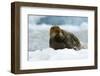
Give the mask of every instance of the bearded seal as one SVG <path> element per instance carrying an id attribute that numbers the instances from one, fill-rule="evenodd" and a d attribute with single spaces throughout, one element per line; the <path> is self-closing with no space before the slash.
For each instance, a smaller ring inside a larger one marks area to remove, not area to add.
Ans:
<path id="1" fill-rule="evenodd" d="M 58 49 L 62 49 L 66 48 L 71 49 L 80 50 L 81 45 L 80 41 L 73 33 L 66 31 L 62 29 L 58 26 L 52 26 L 50 29 L 50 33 L 49 46 L 54 49 L 57 50 Z"/>

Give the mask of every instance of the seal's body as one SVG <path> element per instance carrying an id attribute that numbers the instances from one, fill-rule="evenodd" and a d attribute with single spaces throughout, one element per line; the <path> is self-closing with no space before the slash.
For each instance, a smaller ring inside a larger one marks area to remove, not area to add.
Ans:
<path id="1" fill-rule="evenodd" d="M 54 49 L 56 50 L 57 49 L 62 49 L 66 48 L 71 49 L 79 50 L 81 46 L 79 39 L 72 33 L 66 31 L 57 26 L 52 26 L 54 27 L 51 27 L 50 31 L 50 35 L 49 46 Z"/>

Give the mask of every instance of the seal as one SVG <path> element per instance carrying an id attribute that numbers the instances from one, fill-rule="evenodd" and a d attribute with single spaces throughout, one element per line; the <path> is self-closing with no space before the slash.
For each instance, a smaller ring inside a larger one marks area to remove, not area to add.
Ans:
<path id="1" fill-rule="evenodd" d="M 64 30 L 62 29 L 58 26 L 52 26 L 50 29 L 50 33 L 49 46 L 54 49 L 57 50 L 58 49 L 62 49 L 66 48 L 71 49 L 80 50 L 81 46 L 80 40 L 72 33 Z"/>

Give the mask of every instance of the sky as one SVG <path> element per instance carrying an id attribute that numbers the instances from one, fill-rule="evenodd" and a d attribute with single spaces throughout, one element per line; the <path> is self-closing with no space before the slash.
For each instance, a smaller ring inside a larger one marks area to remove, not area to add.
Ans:
<path id="1" fill-rule="evenodd" d="M 72 16 L 42 16 L 36 15 L 38 16 L 33 15 L 29 15 L 28 19 L 29 17 L 29 24 L 33 24 L 40 25 L 44 24 L 49 25 L 75 25 L 79 26 L 83 23 L 88 23 L 88 17 Z"/>

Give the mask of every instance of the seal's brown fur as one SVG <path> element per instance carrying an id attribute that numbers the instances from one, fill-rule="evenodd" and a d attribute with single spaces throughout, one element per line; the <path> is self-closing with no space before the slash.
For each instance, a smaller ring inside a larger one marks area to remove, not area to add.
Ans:
<path id="1" fill-rule="evenodd" d="M 54 49 L 62 49 L 66 48 L 71 49 L 79 50 L 81 46 L 79 39 L 72 33 L 66 31 L 57 26 L 52 26 L 54 27 L 51 27 L 50 31 L 50 35 L 49 46 Z"/>

